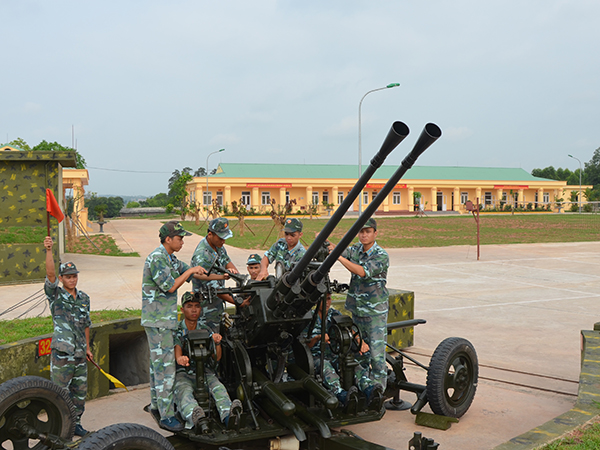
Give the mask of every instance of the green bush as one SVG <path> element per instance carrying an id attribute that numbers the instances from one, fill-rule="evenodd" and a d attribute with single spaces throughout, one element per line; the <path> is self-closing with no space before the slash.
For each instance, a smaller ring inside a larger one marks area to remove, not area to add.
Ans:
<path id="1" fill-rule="evenodd" d="M 583 206 L 583 210 L 586 212 L 592 212 L 593 210 L 593 205 L 591 203 L 587 203 Z"/>
<path id="2" fill-rule="evenodd" d="M 127 203 L 126 207 L 129 208 L 138 208 L 140 207 L 140 203 L 135 201 L 131 201 Z"/>

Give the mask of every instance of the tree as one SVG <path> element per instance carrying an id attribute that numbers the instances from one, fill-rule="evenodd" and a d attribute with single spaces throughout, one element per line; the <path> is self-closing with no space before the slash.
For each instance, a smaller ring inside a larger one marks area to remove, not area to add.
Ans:
<path id="1" fill-rule="evenodd" d="M 95 220 L 99 218 L 99 212 L 102 211 L 104 212 L 103 216 L 107 218 L 118 216 L 124 205 L 124 200 L 120 197 L 99 197 L 93 192 L 85 198 L 85 205 L 88 209 L 90 219 Z"/>
<path id="2" fill-rule="evenodd" d="M 170 181 L 169 199 L 171 204 L 175 207 L 180 209 L 182 221 L 187 213 L 187 199 L 188 193 L 186 190 L 187 183 L 193 179 L 192 175 L 190 173 L 192 168 L 184 168 L 177 178 L 171 183 L 171 178 Z"/>
<path id="3" fill-rule="evenodd" d="M 586 177 L 586 184 L 593 184 L 595 189 L 600 189 L 600 147 L 595 150 L 593 155 L 590 161 L 584 164 L 585 168 L 584 173 Z"/>
<path id="4" fill-rule="evenodd" d="M 68 152 L 75 151 L 76 155 L 76 169 L 85 169 L 86 165 L 86 161 L 83 157 L 78 151 L 68 147 L 65 147 L 60 144 L 56 142 L 49 143 L 43 139 L 38 145 L 34 146 L 31 150 L 36 151 L 57 151 Z"/>
<path id="5" fill-rule="evenodd" d="M 194 172 L 193 176 L 196 177 L 201 177 L 206 176 L 206 170 L 204 167 L 200 167 Z"/>
<path id="6" fill-rule="evenodd" d="M 556 171 L 553 166 L 550 166 L 543 169 L 533 169 L 531 173 L 533 176 L 543 178 L 557 180 L 557 175 Z"/>
<path id="7" fill-rule="evenodd" d="M 181 172 L 177 169 L 174 170 L 171 177 L 170 177 L 168 181 L 169 197 L 173 196 L 171 192 L 172 192 L 173 185 L 185 174 L 190 175 L 190 179 L 191 177 L 192 168 L 188 167 L 185 167 Z"/>
<path id="8" fill-rule="evenodd" d="M 31 148 L 23 139 L 19 137 L 11 141 L 6 145 L 8 145 L 12 147 L 18 148 L 22 150 L 29 151 L 31 150 Z"/>

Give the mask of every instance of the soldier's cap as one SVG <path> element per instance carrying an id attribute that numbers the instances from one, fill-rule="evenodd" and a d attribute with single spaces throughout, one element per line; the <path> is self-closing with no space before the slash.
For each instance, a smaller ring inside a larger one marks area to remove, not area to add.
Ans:
<path id="1" fill-rule="evenodd" d="M 377 230 L 377 224 L 375 219 L 371 218 L 370 217 L 364 225 L 363 225 L 361 229 L 368 228 L 372 228 L 375 230 Z"/>
<path id="2" fill-rule="evenodd" d="M 73 274 L 78 274 L 79 272 L 73 262 L 68 262 L 60 264 L 59 269 L 59 276 Z"/>
<path id="3" fill-rule="evenodd" d="M 259 254 L 251 254 L 248 259 L 247 261 L 247 265 L 249 265 L 260 264 L 262 259 Z"/>
<path id="4" fill-rule="evenodd" d="M 301 232 L 303 228 L 303 224 L 302 223 L 299 219 L 295 218 L 289 218 L 285 220 L 284 232 L 291 232 L 289 233 L 297 232 Z"/>
<path id="5" fill-rule="evenodd" d="M 192 234 L 185 230 L 181 224 L 177 221 L 169 221 L 162 226 L 159 231 L 159 237 L 162 239 L 167 237 L 182 236 L 189 236 Z"/>
<path id="6" fill-rule="evenodd" d="M 182 306 L 187 303 L 192 301 L 195 302 L 201 302 L 200 294 L 197 292 L 192 292 L 188 291 L 183 294 L 181 300 L 181 304 Z"/>
<path id="7" fill-rule="evenodd" d="M 231 229 L 229 228 L 228 219 L 224 218 L 217 218 L 212 220 L 209 225 L 208 230 L 215 234 L 222 239 L 227 239 L 233 236 Z"/>

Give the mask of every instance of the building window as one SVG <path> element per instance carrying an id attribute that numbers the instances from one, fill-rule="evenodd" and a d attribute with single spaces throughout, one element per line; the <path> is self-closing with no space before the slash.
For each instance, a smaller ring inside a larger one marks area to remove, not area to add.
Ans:
<path id="1" fill-rule="evenodd" d="M 216 196 L 217 204 L 220 206 L 224 205 L 223 204 L 223 192 L 221 191 L 217 191 Z"/>
<path id="2" fill-rule="evenodd" d="M 286 191 L 286 204 L 289 204 L 290 202 L 290 195 L 289 191 Z"/>
<path id="3" fill-rule="evenodd" d="M 468 200 L 468 192 L 461 192 L 461 204 L 465 204 Z"/>
<path id="4" fill-rule="evenodd" d="M 547 204 L 549 203 L 549 193 L 543 193 L 543 202 Z"/>
<path id="5" fill-rule="evenodd" d="M 329 203 L 329 201 L 328 192 L 326 191 L 325 190 L 322 194 L 322 202 L 325 203 Z"/>
<path id="6" fill-rule="evenodd" d="M 241 203 L 246 206 L 250 206 L 251 199 L 250 192 L 251 191 L 242 191 L 241 196 Z"/>
<path id="7" fill-rule="evenodd" d="M 484 195 L 484 199 L 485 205 L 491 205 L 492 203 L 492 193 L 490 192 L 485 192 Z"/>
<path id="8" fill-rule="evenodd" d="M 319 196 L 318 192 L 313 192 L 312 195 L 312 204 L 314 205 L 318 205 L 319 203 Z"/>
<path id="9" fill-rule="evenodd" d="M 193 203 L 195 202 L 195 191 L 191 191 L 190 194 L 190 202 Z"/>
<path id="10" fill-rule="evenodd" d="M 398 205 L 401 204 L 401 192 L 397 191 L 394 191 L 393 194 L 393 203 L 394 205 Z"/>
<path id="11" fill-rule="evenodd" d="M 507 201 L 507 194 L 508 193 L 504 192 L 502 194 L 502 201 L 505 202 Z"/>
<path id="12" fill-rule="evenodd" d="M 372 194 L 372 201 L 374 201 L 378 193 L 375 191 L 373 191 Z"/>
<path id="13" fill-rule="evenodd" d="M 363 192 L 363 204 L 365 204 L 365 205 L 369 203 L 368 200 L 369 200 L 369 196 L 368 192 Z"/>
<path id="14" fill-rule="evenodd" d="M 205 206 L 208 206 L 212 204 L 212 192 L 210 191 L 205 191 L 203 194 L 203 202 Z"/>
<path id="15" fill-rule="evenodd" d="M 338 204 L 341 204 L 344 200 L 344 193 L 338 191 Z"/>
<path id="16" fill-rule="evenodd" d="M 262 205 L 269 205 L 270 203 L 270 192 L 262 192 Z"/>

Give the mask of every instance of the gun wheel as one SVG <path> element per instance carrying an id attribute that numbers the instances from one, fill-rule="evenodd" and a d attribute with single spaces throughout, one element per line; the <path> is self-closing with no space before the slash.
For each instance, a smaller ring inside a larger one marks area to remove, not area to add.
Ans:
<path id="1" fill-rule="evenodd" d="M 145 426 L 131 423 L 122 423 L 108 426 L 84 438 L 78 445 L 78 450 L 174 450 L 173 445 L 163 436 L 157 432 Z"/>
<path id="2" fill-rule="evenodd" d="M 474 398 L 477 386 L 478 374 L 478 359 L 474 348 L 468 340 L 456 337 L 450 337 L 440 343 L 431 358 L 427 378 L 427 396 L 431 409 L 435 414 L 458 418 L 465 414 L 469 408 Z"/>
<path id="3" fill-rule="evenodd" d="M 0 385 L 0 448 L 4 449 L 11 448 L 18 450 L 40 450 L 48 448 L 34 436 L 41 434 L 51 434 L 70 441 L 73 437 L 75 425 L 74 407 L 67 391 L 49 380 L 35 376 L 25 376 L 12 379 Z"/>

